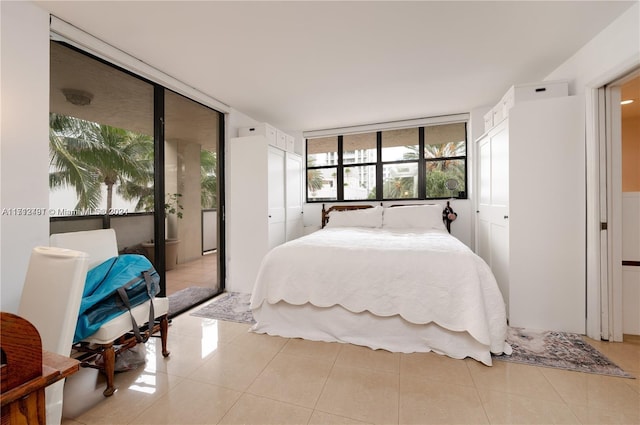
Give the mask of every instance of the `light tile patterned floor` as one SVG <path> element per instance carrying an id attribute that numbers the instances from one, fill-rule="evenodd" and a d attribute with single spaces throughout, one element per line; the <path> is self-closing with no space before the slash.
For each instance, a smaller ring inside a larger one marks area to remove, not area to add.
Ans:
<path id="1" fill-rule="evenodd" d="M 434 354 L 396 354 L 343 344 L 314 342 L 249 333 L 249 325 L 193 317 L 186 313 L 174 319 L 169 331 L 170 358 L 164 359 L 156 347 L 159 341 L 153 338 L 147 345 L 148 360 L 145 368 L 116 375 L 117 393 L 105 400 L 101 395 L 101 385 L 83 392 L 83 398 L 98 404 L 73 419 L 64 419 L 63 425 L 86 424 L 352 424 L 366 423 L 401 424 L 459 423 L 482 424 L 549 423 L 640 424 L 640 386 L 637 380 L 610 377 L 495 361 L 493 367 L 487 367 L 473 360 L 455 360 Z M 640 340 L 622 343 L 590 342 L 627 371 L 640 376 Z"/>

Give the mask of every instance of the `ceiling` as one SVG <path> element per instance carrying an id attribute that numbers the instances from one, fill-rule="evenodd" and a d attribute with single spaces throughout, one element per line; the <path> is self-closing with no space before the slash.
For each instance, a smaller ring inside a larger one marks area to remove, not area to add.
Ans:
<path id="1" fill-rule="evenodd" d="M 635 2 L 602 1 L 462 2 L 410 1 L 341 2 L 337 1 L 231 2 L 209 1 L 41 1 L 36 3 L 56 16 L 258 121 L 267 122 L 286 131 L 305 131 L 467 112 L 475 108 L 495 103 L 511 85 L 542 80 Z"/>

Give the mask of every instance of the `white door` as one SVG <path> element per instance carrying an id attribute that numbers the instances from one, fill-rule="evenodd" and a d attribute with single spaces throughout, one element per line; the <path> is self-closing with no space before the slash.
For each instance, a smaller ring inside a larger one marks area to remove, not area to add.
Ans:
<path id="1" fill-rule="evenodd" d="M 508 315 L 509 307 L 509 223 L 508 219 L 509 189 L 509 161 L 508 128 L 505 121 L 478 141 L 478 196 L 477 223 L 478 233 L 477 252 L 491 268 L 497 281 L 505 302 Z"/>
<path id="2" fill-rule="evenodd" d="M 268 213 L 269 233 L 268 250 L 285 242 L 285 153 L 280 149 L 269 146 L 268 151 Z"/>
<path id="3" fill-rule="evenodd" d="M 303 219 L 302 214 L 303 210 L 302 195 L 302 177 L 303 167 L 302 156 L 287 152 L 286 157 L 286 241 L 293 240 L 303 235 Z"/>
<path id="4" fill-rule="evenodd" d="M 637 216 L 640 209 L 640 190 L 634 172 L 637 168 L 637 162 L 629 158 L 634 156 L 639 118 L 637 112 L 632 109 L 635 105 L 629 104 L 622 105 L 620 101 L 636 97 L 640 86 L 640 70 L 637 70 L 606 86 L 604 91 L 605 115 L 605 126 L 603 147 L 606 153 L 601 159 L 601 169 L 605 170 L 605 184 L 601 189 L 605 196 L 600 200 L 605 213 L 601 221 L 607 223 L 604 241 L 601 251 L 601 261 L 603 272 L 601 278 L 602 337 L 610 341 L 623 341 L 623 334 L 640 334 L 640 273 L 636 264 L 640 256 L 640 221 Z M 626 142 L 626 159 L 623 154 L 623 146 Z"/>

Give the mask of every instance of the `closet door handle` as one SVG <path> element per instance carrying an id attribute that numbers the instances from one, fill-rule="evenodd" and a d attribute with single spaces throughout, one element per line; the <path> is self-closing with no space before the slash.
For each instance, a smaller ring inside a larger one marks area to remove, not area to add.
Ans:
<path id="1" fill-rule="evenodd" d="M 505 216 L 502 218 L 507 219 L 510 217 L 508 215 L 503 215 Z"/>

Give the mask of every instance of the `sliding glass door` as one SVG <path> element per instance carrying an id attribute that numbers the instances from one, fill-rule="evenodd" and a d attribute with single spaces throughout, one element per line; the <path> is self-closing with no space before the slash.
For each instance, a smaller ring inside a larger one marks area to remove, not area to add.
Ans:
<path id="1" fill-rule="evenodd" d="M 170 295 L 170 313 L 175 314 L 223 290 L 223 242 L 217 240 L 224 237 L 218 212 L 222 198 L 220 153 L 223 138 L 223 114 L 62 43 L 51 42 L 50 93 L 50 232 L 55 233 L 106 228 L 114 228 L 119 252 L 144 254 L 149 257 L 161 275 L 161 295 Z"/>
<path id="2" fill-rule="evenodd" d="M 167 294 L 179 304 L 185 308 L 211 297 L 221 291 L 218 275 L 217 213 L 218 209 L 218 151 L 221 144 L 220 124 L 223 119 L 220 113 L 169 90 L 164 90 L 165 117 L 164 122 L 164 169 L 166 228 L 166 246 Z"/>

